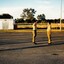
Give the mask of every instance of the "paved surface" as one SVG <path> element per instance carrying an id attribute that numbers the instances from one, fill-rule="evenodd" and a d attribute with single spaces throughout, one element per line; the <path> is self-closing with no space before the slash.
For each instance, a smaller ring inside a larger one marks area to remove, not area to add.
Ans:
<path id="1" fill-rule="evenodd" d="M 24 32 L 26 33 L 22 32 L 17 32 L 19 33 L 13 32 L 0 32 L 0 64 L 64 64 L 64 32 L 52 32 L 52 42 L 53 44 L 52 45 L 48 45 L 47 43 L 47 39 L 46 32 L 39 32 L 37 35 L 36 42 L 39 44 L 35 45 L 33 44 L 31 40 L 32 38 L 32 33 L 28 32 L 30 33 Z"/>

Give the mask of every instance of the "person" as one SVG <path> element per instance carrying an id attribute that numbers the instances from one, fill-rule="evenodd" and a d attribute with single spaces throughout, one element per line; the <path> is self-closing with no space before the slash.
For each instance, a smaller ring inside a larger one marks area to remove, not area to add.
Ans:
<path id="1" fill-rule="evenodd" d="M 33 24 L 33 35 L 32 42 L 35 44 L 37 44 L 35 41 L 37 34 L 37 22 L 36 20 Z"/>
<path id="2" fill-rule="evenodd" d="M 48 22 L 47 31 L 48 43 L 49 44 L 51 44 L 51 22 Z"/>

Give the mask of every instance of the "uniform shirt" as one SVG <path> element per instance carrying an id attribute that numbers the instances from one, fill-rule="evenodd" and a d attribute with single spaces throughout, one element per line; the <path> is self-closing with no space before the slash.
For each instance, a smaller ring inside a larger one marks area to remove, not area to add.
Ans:
<path id="1" fill-rule="evenodd" d="M 33 30 L 37 30 L 37 23 L 35 21 L 33 24 Z"/>
<path id="2" fill-rule="evenodd" d="M 47 31 L 51 31 L 51 26 L 52 25 L 48 24 Z"/>

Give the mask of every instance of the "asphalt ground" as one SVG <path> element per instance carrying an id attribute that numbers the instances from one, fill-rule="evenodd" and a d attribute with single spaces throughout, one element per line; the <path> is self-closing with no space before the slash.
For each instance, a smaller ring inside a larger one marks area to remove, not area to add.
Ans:
<path id="1" fill-rule="evenodd" d="M 61 31 L 56 31 L 52 32 L 52 45 L 48 45 L 47 37 L 46 32 L 47 31 L 38 32 L 37 34 L 36 41 L 37 45 L 33 44 L 32 41 L 32 32 L 26 31 L 28 32 L 0 32 L 0 64 L 64 64 L 64 31 L 60 32 Z"/>

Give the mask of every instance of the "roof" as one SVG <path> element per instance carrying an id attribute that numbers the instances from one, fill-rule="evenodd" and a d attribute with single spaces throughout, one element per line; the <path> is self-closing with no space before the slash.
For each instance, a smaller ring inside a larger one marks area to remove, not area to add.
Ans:
<path id="1" fill-rule="evenodd" d="M 13 17 L 9 14 L 2 14 L 1 16 L 0 14 L 0 19 L 12 19 Z"/>

